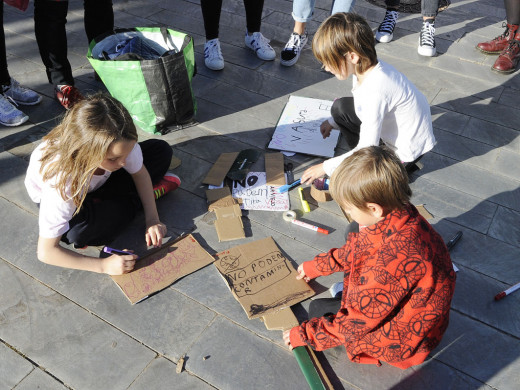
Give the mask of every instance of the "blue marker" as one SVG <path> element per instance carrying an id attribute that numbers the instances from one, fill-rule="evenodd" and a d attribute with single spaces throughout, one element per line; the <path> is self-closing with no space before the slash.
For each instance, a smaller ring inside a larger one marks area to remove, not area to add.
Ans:
<path id="1" fill-rule="evenodd" d="M 103 252 L 110 254 L 127 255 L 134 255 L 134 254 L 129 252 L 116 249 L 106 246 L 103 248 Z"/>
<path id="2" fill-rule="evenodd" d="M 300 185 L 300 178 L 292 183 L 284 185 L 278 188 L 278 193 L 284 193 L 295 187 Z"/>

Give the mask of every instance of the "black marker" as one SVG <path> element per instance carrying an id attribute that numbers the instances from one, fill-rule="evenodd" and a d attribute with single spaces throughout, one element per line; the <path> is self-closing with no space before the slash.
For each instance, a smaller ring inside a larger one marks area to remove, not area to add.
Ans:
<path id="1" fill-rule="evenodd" d="M 463 233 L 462 231 L 458 231 L 455 235 L 446 245 L 449 251 L 450 250 L 456 245 L 456 244 L 460 239 L 462 237 Z"/>

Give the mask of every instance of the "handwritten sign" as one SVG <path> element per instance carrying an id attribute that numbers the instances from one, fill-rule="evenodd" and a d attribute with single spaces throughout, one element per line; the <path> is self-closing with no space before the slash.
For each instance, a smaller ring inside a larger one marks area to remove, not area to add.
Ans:
<path id="1" fill-rule="evenodd" d="M 242 199 L 242 203 L 241 208 L 247 210 L 287 211 L 290 207 L 289 195 L 286 192 L 281 194 L 276 191 L 278 187 L 272 186 L 266 184 L 266 172 L 249 172 L 243 181 L 232 181 L 232 194 L 233 198 Z"/>
<path id="2" fill-rule="evenodd" d="M 214 258 L 202 248 L 192 235 L 187 235 L 150 254 L 138 260 L 135 269 L 129 273 L 112 277 L 133 305 L 148 296 L 167 287 L 177 280 L 213 262 Z"/>
<path id="3" fill-rule="evenodd" d="M 340 134 L 339 130 L 332 130 L 330 136 L 324 139 L 320 132 L 320 126 L 323 121 L 331 116 L 330 111 L 333 102 L 331 101 L 309 98 L 290 96 L 289 100 L 282 113 L 271 140 L 268 146 L 271 149 L 295 152 L 318 156 L 333 157 L 335 148 Z"/>
<path id="4" fill-rule="evenodd" d="M 218 254 L 214 264 L 226 281 L 236 299 L 240 302 L 249 319 L 260 317 L 275 312 L 304 300 L 313 295 L 314 291 L 302 280 L 296 280 L 297 273 L 290 261 L 283 255 L 272 238 L 268 238 L 232 248 Z"/>

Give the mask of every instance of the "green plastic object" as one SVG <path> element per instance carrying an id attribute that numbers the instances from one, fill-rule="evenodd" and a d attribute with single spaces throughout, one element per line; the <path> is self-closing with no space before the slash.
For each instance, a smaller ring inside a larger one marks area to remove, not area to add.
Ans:
<path id="1" fill-rule="evenodd" d="M 323 384 L 321 379 L 307 351 L 305 347 L 301 346 L 302 347 L 297 347 L 292 350 L 295 357 L 308 383 L 311 390 L 326 390 L 326 388 Z"/>

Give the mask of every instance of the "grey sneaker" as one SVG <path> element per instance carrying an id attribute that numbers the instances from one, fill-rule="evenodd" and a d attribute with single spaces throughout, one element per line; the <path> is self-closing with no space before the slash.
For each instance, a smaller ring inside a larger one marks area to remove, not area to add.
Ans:
<path id="1" fill-rule="evenodd" d="M 301 53 L 308 40 L 308 35 L 305 31 L 304 34 L 300 35 L 295 32 L 293 32 L 290 37 L 289 40 L 284 48 L 281 53 L 281 64 L 285 66 L 291 66 L 295 64 L 298 60 Z"/>
<path id="2" fill-rule="evenodd" d="M 269 61 L 275 59 L 276 55 L 275 51 L 269 44 L 269 40 L 263 36 L 261 32 L 254 32 L 251 36 L 246 32 L 245 38 L 245 42 L 246 46 L 255 51 L 258 57 L 263 60 Z"/>
<path id="3" fill-rule="evenodd" d="M 15 105 L 10 102 L 5 96 L 0 94 L 0 124 L 7 126 L 18 126 L 26 122 L 29 118 L 28 116 L 16 108 Z"/>
<path id="4" fill-rule="evenodd" d="M 27 88 L 20 85 L 18 81 L 11 77 L 11 84 L 8 86 L 2 86 L 2 91 L 3 95 L 11 99 L 18 104 L 23 105 L 33 105 L 37 104 L 41 102 L 42 98 L 39 94 Z"/>

